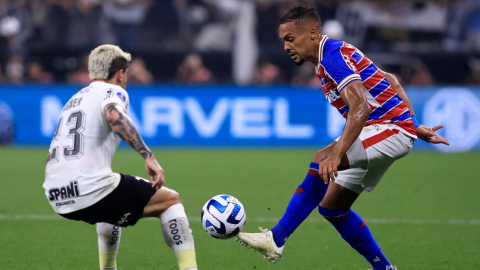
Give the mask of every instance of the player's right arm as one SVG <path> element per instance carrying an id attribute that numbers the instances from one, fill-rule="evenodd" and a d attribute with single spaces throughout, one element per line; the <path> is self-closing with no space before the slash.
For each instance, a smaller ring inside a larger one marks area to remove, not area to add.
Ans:
<path id="1" fill-rule="evenodd" d="M 146 161 L 146 168 L 147 172 L 150 176 L 152 186 L 158 190 L 165 182 L 164 171 L 155 158 L 141 137 L 137 129 L 122 107 L 115 103 L 110 103 L 105 106 L 104 111 L 105 116 L 112 130 L 120 136 L 123 140 L 144 157 Z"/>
<path id="2" fill-rule="evenodd" d="M 427 127 L 423 125 L 419 125 L 416 129 L 418 137 L 427 142 L 436 144 L 441 143 L 448 145 L 450 145 L 448 140 L 434 133 L 445 126 L 441 125 L 431 128 Z M 415 115 L 412 105 L 405 91 L 398 80 L 393 74 L 387 72 L 381 71 L 387 80 L 394 89 L 395 91 L 401 98 L 408 108 L 411 116 Z"/>

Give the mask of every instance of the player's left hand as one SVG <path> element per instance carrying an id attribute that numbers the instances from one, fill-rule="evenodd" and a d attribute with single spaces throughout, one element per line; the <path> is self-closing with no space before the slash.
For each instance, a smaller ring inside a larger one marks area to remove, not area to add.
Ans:
<path id="1" fill-rule="evenodd" d="M 442 137 L 436 134 L 435 132 L 440 129 L 444 127 L 443 125 L 440 125 L 433 128 L 430 128 L 423 125 L 419 125 L 416 129 L 417 133 L 417 137 L 425 141 L 430 143 L 437 144 L 442 143 L 449 146 L 450 144 L 448 140 L 448 139 Z"/>
<path id="2" fill-rule="evenodd" d="M 165 182 L 164 171 L 163 169 L 157 161 L 152 155 L 151 157 L 147 158 L 145 167 L 147 172 L 150 176 L 150 181 L 152 185 L 152 187 L 156 189 L 157 190 L 161 188 Z"/>
<path id="3" fill-rule="evenodd" d="M 340 164 L 341 160 L 341 159 L 336 156 L 332 155 L 319 163 L 319 175 L 326 185 L 327 184 L 328 184 L 330 179 L 335 182 L 335 177 L 337 177 L 338 173 L 337 169 Z"/>

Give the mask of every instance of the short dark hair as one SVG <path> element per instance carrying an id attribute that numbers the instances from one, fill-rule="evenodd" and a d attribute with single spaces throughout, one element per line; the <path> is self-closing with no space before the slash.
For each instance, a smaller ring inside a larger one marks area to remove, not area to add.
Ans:
<path id="1" fill-rule="evenodd" d="M 311 19 L 319 23 L 321 27 L 322 23 L 321 20 L 318 14 L 314 8 L 308 6 L 302 5 L 298 5 L 300 6 L 296 6 L 289 10 L 289 11 L 279 18 L 279 25 L 284 24 L 291 21 L 300 20 L 304 21 L 310 19 Z"/>
<path id="2" fill-rule="evenodd" d="M 109 73 L 107 79 L 108 80 L 112 79 L 119 70 L 123 70 L 124 72 L 128 69 L 129 65 L 129 63 L 127 59 L 123 57 L 118 57 L 113 60 L 109 69 Z"/>

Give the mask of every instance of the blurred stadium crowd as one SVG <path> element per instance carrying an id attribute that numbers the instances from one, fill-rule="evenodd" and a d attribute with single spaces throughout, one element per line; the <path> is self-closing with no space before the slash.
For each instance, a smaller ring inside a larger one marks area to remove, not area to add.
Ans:
<path id="1" fill-rule="evenodd" d="M 277 18 L 293 6 L 300 4 L 315 6 L 324 24 L 322 30 L 333 38 L 344 40 L 358 47 L 380 67 L 396 74 L 403 84 L 420 86 L 438 84 L 480 84 L 480 0 L 255 0 L 28 0 L 0 0 L 0 83 L 23 83 L 27 82 L 44 83 L 63 82 L 88 84 L 87 55 L 95 47 L 104 43 L 116 44 L 133 54 L 129 77 L 131 83 L 177 82 L 193 84 L 211 83 L 266 84 L 278 84 L 287 83 L 317 87 L 320 82 L 315 77 L 313 67 L 307 64 L 297 68 L 290 60 L 277 36 Z"/>

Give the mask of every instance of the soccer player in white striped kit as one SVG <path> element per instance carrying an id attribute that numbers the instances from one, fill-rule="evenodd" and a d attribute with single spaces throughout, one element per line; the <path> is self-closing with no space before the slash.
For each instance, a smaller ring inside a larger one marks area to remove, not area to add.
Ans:
<path id="1" fill-rule="evenodd" d="M 55 135 L 51 143 L 47 160 L 44 187 L 46 195 L 55 212 L 66 218 L 96 224 L 98 237 L 100 269 L 117 269 L 116 260 L 123 226 L 134 226 L 140 218 L 151 217 L 160 218 L 163 235 L 166 242 L 174 251 L 180 269 L 197 270 L 193 237 L 179 194 L 175 191 L 164 186 L 164 171 L 142 139 L 135 126 L 127 115 L 129 104 L 129 97 L 126 91 L 127 75 L 131 55 L 122 51 L 119 47 L 111 45 L 103 45 L 94 49 L 89 56 L 88 68 L 91 84 L 73 95 L 63 108 Z M 112 172 L 111 161 L 121 140 L 125 141 L 145 159 L 145 168 L 150 177 L 150 181 L 139 177 Z"/>
<path id="2" fill-rule="evenodd" d="M 378 69 L 362 52 L 346 42 L 329 39 L 327 35 L 322 35 L 322 26 L 320 18 L 313 8 L 304 6 L 296 6 L 279 19 L 279 35 L 284 43 L 284 49 L 298 66 L 307 61 L 314 62 L 316 74 L 322 81 L 322 90 L 328 102 L 338 110 L 346 119 L 345 127 L 341 136 L 325 148 L 317 152 L 312 158 L 309 171 L 305 179 L 295 192 L 284 215 L 276 226 L 270 230 L 264 230 L 260 233 L 239 233 L 236 240 L 259 251 L 270 261 L 278 261 L 281 257 L 287 239 L 314 209 L 318 206 L 319 213 L 335 227 L 345 241 L 371 264 L 374 270 L 390 270 L 397 269 L 387 258 L 374 238 L 365 222 L 351 207 L 362 191 L 372 192 L 392 163 L 409 153 L 417 136 L 427 142 L 449 144 L 448 140 L 434 133 L 443 125 L 431 129 L 417 123 L 413 109 L 407 95 L 394 76 Z"/>

